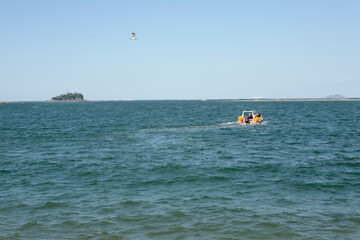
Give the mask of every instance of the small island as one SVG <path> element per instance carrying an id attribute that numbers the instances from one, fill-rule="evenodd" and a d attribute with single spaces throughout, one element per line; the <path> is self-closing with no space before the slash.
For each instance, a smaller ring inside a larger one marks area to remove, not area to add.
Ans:
<path id="1" fill-rule="evenodd" d="M 59 95 L 59 96 L 54 97 L 49 101 L 84 101 L 84 97 L 83 94 L 79 93 L 71 93 L 67 92 L 69 93 Z"/>
<path id="2" fill-rule="evenodd" d="M 345 99 L 347 98 L 339 94 L 333 94 L 335 95 L 330 95 L 325 98 L 338 99 Z"/>

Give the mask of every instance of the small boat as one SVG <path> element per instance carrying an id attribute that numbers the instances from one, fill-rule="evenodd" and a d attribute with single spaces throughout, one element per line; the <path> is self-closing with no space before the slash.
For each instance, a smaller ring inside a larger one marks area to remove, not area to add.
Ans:
<path id="1" fill-rule="evenodd" d="M 254 115 L 254 111 L 243 111 L 241 116 L 238 116 L 238 120 L 237 123 L 241 123 L 256 124 L 260 124 L 264 121 L 263 120 L 261 113 L 259 112 L 255 114 Z"/>

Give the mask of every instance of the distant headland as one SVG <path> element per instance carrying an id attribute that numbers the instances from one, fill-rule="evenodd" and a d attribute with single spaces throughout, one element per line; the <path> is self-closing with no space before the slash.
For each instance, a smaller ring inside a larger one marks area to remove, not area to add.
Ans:
<path id="1" fill-rule="evenodd" d="M 76 101 L 76 102 L 80 101 L 84 101 L 84 97 L 83 94 L 79 93 L 71 93 L 67 92 L 69 93 L 59 95 L 59 96 L 54 97 L 49 101 Z"/>
<path id="2" fill-rule="evenodd" d="M 335 95 L 330 95 L 325 98 L 336 99 L 345 99 L 347 98 L 339 94 L 333 94 Z"/>

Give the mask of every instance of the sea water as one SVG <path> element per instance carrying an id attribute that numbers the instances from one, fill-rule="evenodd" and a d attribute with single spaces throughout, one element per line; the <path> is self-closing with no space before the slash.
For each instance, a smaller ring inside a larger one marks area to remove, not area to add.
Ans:
<path id="1" fill-rule="evenodd" d="M 131 101 L 127 102 L 59 102 L 53 103 L 39 102 L 9 103 L 0 105 L 0 239 L 360 239 L 360 101 L 310 101 L 306 102 L 224 101 Z M 265 123 L 260 125 L 236 124 L 237 116 L 244 110 L 253 110 L 262 112 Z"/>

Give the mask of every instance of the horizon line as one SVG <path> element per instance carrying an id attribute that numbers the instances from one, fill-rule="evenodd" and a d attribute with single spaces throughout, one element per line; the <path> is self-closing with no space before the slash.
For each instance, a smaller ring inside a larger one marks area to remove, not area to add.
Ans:
<path id="1" fill-rule="evenodd" d="M 265 101 L 343 101 L 360 100 L 360 97 L 355 97 L 333 98 L 328 98 L 324 97 L 320 98 L 316 97 L 312 98 L 263 98 L 257 97 L 259 98 L 221 98 L 187 99 L 123 99 L 101 100 L 91 100 L 87 99 L 78 101 L 77 100 L 71 101 L 73 100 L 64 100 L 66 101 L 58 100 L 60 101 L 54 100 L 26 100 L 4 101 L 0 101 L 1 103 L 22 102 L 104 102 L 119 101 L 123 102 L 138 101 L 254 101 L 258 102 Z"/>

